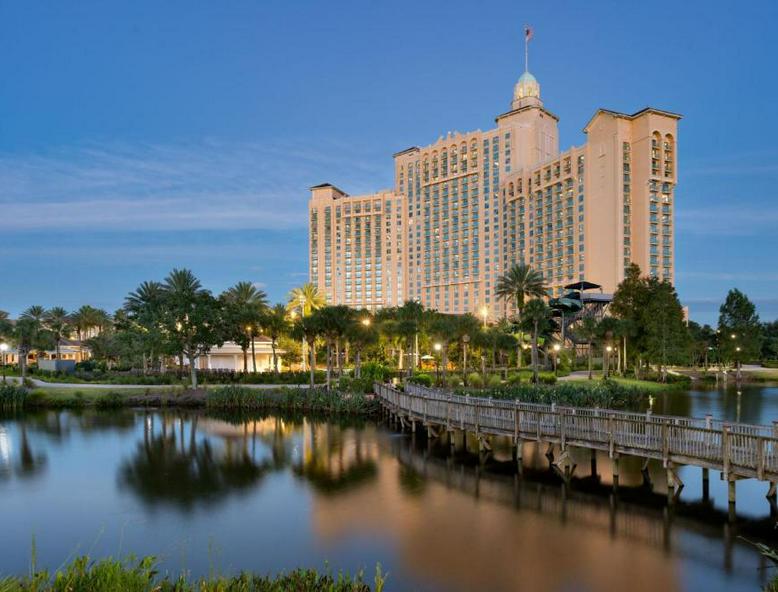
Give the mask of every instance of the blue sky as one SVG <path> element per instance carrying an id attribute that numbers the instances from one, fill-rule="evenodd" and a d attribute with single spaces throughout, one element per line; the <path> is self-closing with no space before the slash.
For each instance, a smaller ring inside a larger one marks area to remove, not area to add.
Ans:
<path id="1" fill-rule="evenodd" d="M 679 185 L 677 191 L 677 286 L 694 319 L 715 323 L 718 306 L 729 288 L 737 286 L 752 297 L 764 319 L 778 318 L 778 160 L 777 75 L 778 42 L 770 28 L 778 19 L 778 2 L 526 2 L 392 1 L 316 2 L 250 1 L 0 1 L 0 308 L 16 314 L 32 303 L 73 308 L 85 303 L 113 310 L 141 280 L 161 278 L 173 267 L 189 267 L 216 293 L 241 279 L 261 284 L 276 301 L 307 278 L 307 187 L 327 180 L 354 194 L 391 186 L 393 151 L 433 141 L 449 130 L 490 129 L 494 116 L 508 108 L 513 86 L 522 69 L 521 25 L 531 23 L 536 31 L 531 50 L 531 69 L 541 83 L 545 105 L 560 116 L 561 147 L 584 142 L 582 128 L 598 106 L 629 112 L 650 105 L 684 114 L 679 133 Z"/>

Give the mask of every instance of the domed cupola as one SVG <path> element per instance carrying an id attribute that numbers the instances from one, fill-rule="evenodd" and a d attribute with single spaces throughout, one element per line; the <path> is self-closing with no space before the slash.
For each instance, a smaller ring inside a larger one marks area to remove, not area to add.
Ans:
<path id="1" fill-rule="evenodd" d="M 534 76 L 526 70 L 521 76 L 515 86 L 513 100 L 514 104 L 514 108 L 528 104 L 532 104 L 536 101 L 526 101 L 526 99 L 536 99 L 538 103 L 540 99 L 540 85 Z"/>

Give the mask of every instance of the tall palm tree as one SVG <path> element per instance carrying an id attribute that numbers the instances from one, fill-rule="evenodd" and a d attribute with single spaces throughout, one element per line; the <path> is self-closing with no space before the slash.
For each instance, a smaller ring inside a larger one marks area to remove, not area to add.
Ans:
<path id="1" fill-rule="evenodd" d="M 83 342 L 85 337 L 89 335 L 90 331 L 98 325 L 98 310 L 89 305 L 82 305 L 77 311 L 73 312 L 70 316 L 73 327 L 75 329 L 79 343 L 79 357 L 83 359 Z"/>
<path id="2" fill-rule="evenodd" d="M 307 283 L 293 289 L 289 292 L 287 308 L 290 312 L 296 309 L 303 316 L 308 316 L 314 311 L 323 307 L 326 305 L 326 300 L 315 285 L 311 283 Z"/>
<path id="3" fill-rule="evenodd" d="M 160 282 L 152 281 L 143 281 L 136 290 L 132 292 L 125 298 L 124 309 L 128 312 L 136 314 L 136 315 L 147 312 L 151 309 L 158 306 L 164 294 L 164 287 Z"/>
<path id="4" fill-rule="evenodd" d="M 288 296 L 288 300 L 287 309 L 292 316 L 299 312 L 301 317 L 305 317 L 311 315 L 313 311 L 320 309 L 326 305 L 326 300 L 324 296 L 313 283 L 308 282 L 291 290 Z M 302 339 L 302 367 L 305 371 L 306 359 L 306 347 L 308 344 L 308 339 Z"/>
<path id="5" fill-rule="evenodd" d="M 271 340 L 274 373 L 278 374 L 279 370 L 278 365 L 277 346 L 279 337 L 288 331 L 288 318 L 286 306 L 279 303 L 267 311 L 262 318 L 262 323 L 263 331 Z"/>
<path id="6" fill-rule="evenodd" d="M 44 324 L 48 331 L 50 331 L 56 343 L 56 357 L 58 366 L 61 357 L 60 349 L 62 340 L 69 336 L 73 328 L 71 318 L 65 309 L 61 307 L 54 307 L 46 312 L 44 319 Z"/>
<path id="7" fill-rule="evenodd" d="M 545 330 L 550 318 L 550 307 L 542 300 L 537 298 L 527 302 L 524 312 L 524 322 L 531 327 L 532 335 L 532 356 L 533 382 L 538 384 L 538 345 L 540 333 Z"/>
<path id="8" fill-rule="evenodd" d="M 522 263 L 516 263 L 505 274 L 499 277 L 495 289 L 495 295 L 507 303 L 513 301 L 516 309 L 517 324 L 521 327 L 523 310 L 524 310 L 526 298 L 541 298 L 547 295 L 547 287 L 541 273 Z M 520 332 L 517 355 L 517 367 L 521 367 L 521 357 L 522 337 Z"/>
<path id="9" fill-rule="evenodd" d="M 45 316 L 46 315 L 46 311 L 44 307 L 39 305 L 33 305 L 29 307 L 22 313 L 21 318 L 31 320 L 42 324 Z"/>
<path id="10" fill-rule="evenodd" d="M 248 372 L 247 361 L 247 352 L 250 345 L 252 353 L 252 372 L 257 373 L 255 347 L 255 337 L 257 333 L 256 325 L 261 319 L 261 315 L 267 310 L 268 302 L 266 293 L 251 282 L 245 281 L 240 281 L 223 293 L 223 299 L 234 312 L 233 319 L 237 324 L 234 330 L 238 343 L 241 347 L 243 354 L 244 372 Z"/>
<path id="11" fill-rule="evenodd" d="M 344 305 L 338 305 L 336 306 L 326 306 L 315 311 L 312 316 L 316 319 L 320 330 L 320 334 L 324 337 L 327 347 L 327 388 L 330 389 L 333 367 L 333 355 L 336 351 L 336 347 L 345 335 L 348 327 L 353 322 L 354 310 Z"/>
<path id="12" fill-rule="evenodd" d="M 599 334 L 599 329 L 597 321 L 592 316 L 586 316 L 581 322 L 575 332 L 587 342 L 588 358 L 588 378 L 590 381 L 593 377 L 592 371 L 593 361 L 593 352 L 594 342 L 597 338 Z"/>

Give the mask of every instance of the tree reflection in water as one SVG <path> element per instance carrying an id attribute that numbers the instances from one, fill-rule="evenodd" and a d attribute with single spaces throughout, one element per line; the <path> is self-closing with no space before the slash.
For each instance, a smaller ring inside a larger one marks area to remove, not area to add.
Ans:
<path id="1" fill-rule="evenodd" d="M 198 505 L 212 505 L 232 494 L 246 492 L 258 486 L 267 474 L 291 468 L 294 474 L 312 485 L 318 493 L 333 494 L 354 488 L 375 478 L 377 471 L 375 460 L 376 451 L 366 454 L 361 428 L 312 422 L 302 417 L 288 417 L 261 415 L 218 415 L 147 413 L 143 415 L 143 437 L 132 456 L 121 464 L 118 473 L 119 484 L 133 492 L 147 505 L 170 504 L 188 512 Z M 302 454 L 297 453 L 302 442 Z"/>

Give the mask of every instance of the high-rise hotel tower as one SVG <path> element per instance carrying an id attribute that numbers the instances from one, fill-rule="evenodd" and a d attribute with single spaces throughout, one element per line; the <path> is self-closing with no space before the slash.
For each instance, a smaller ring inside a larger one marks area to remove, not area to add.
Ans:
<path id="1" fill-rule="evenodd" d="M 310 279 L 331 303 L 374 309 L 416 299 L 426 307 L 453 313 L 488 311 L 489 316 L 502 316 L 506 305 L 494 296 L 497 279 L 514 263 L 523 262 L 542 273 L 553 297 L 562 294 L 563 286 L 583 279 L 601 285 L 605 292 L 613 292 L 631 261 L 638 264 L 644 273 L 674 281 L 674 190 L 677 178 L 677 114 L 649 107 L 630 115 L 600 108 L 585 126 L 586 144 L 559 152 L 558 117 L 543 106 L 539 82 L 526 70 L 516 83 L 510 110 L 496 117 L 496 129 L 450 134 L 427 146 L 409 148 L 395 154 L 395 189 L 369 195 L 351 196 L 330 184 L 313 186 L 309 207 Z"/>

